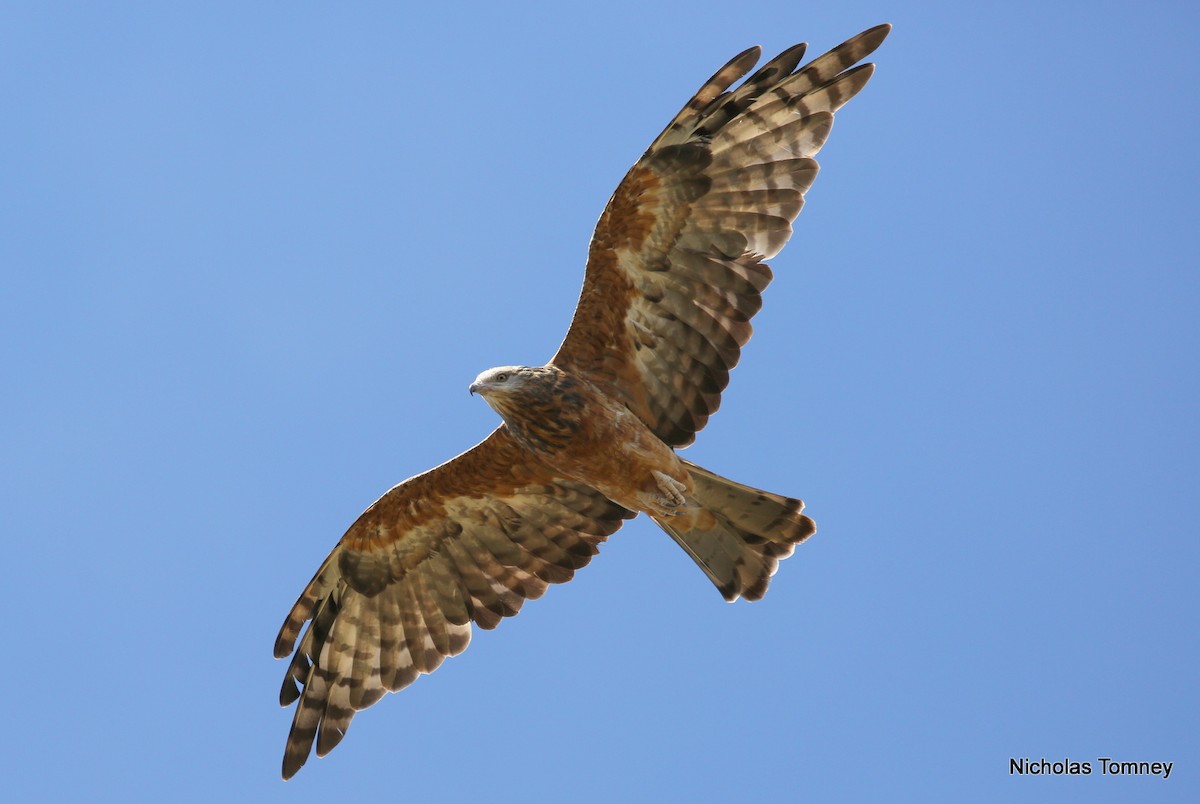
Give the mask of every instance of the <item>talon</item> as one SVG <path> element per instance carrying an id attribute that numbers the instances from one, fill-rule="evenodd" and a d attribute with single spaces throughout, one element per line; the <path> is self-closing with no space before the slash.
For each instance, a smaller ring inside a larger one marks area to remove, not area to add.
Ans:
<path id="1" fill-rule="evenodd" d="M 664 508 L 681 509 L 686 505 L 687 501 L 685 494 L 688 489 L 684 484 L 657 470 L 653 470 L 653 475 L 662 494 L 659 500 Z M 683 510 L 675 510 L 670 515 L 679 515 Z"/>

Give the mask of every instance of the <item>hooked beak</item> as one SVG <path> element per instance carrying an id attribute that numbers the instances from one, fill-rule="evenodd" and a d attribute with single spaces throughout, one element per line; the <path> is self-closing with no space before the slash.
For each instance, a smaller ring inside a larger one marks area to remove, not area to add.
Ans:
<path id="1" fill-rule="evenodd" d="M 481 383 L 473 382 L 469 387 L 469 391 L 471 395 L 475 395 L 479 391 L 481 390 Z"/>

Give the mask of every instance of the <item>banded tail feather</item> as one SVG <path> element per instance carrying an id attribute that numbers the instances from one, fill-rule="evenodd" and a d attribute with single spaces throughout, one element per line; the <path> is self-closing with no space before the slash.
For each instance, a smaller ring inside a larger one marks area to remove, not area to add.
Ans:
<path id="1" fill-rule="evenodd" d="M 741 597 L 753 601 L 763 597 L 780 561 L 792 555 L 795 547 L 815 533 L 815 522 L 803 514 L 803 501 L 746 486 L 713 473 L 685 460 L 694 484 L 689 494 L 689 507 L 696 507 L 689 515 L 673 518 L 653 517 L 654 521 L 674 539 L 694 560 L 729 602 Z"/>

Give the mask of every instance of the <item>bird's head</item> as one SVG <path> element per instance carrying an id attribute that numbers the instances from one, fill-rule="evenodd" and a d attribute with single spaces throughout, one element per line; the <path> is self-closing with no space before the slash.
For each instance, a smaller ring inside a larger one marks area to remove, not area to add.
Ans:
<path id="1" fill-rule="evenodd" d="M 507 414 L 514 413 L 544 397 L 553 387 L 559 371 L 552 367 L 501 366 L 484 371 L 469 386 L 470 394 L 479 394 L 498 413 L 507 419 Z"/>
<path id="2" fill-rule="evenodd" d="M 530 371 L 527 367 L 515 366 L 503 366 L 489 369 L 479 374 L 469 387 L 471 395 L 478 393 L 486 399 L 492 394 L 501 394 L 510 393 L 523 383 L 523 379 L 528 377 Z"/>
<path id="3" fill-rule="evenodd" d="M 532 369 L 521 366 L 502 366 L 489 369 L 479 374 L 469 387 L 470 394 L 479 394 L 494 408 L 503 414 L 497 405 L 516 396 L 531 377 Z"/>

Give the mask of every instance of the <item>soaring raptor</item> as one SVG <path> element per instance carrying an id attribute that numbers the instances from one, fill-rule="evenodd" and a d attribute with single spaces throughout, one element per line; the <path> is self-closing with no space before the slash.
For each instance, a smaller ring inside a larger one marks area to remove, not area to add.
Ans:
<path id="1" fill-rule="evenodd" d="M 689 444 L 718 406 L 772 274 L 765 263 L 782 249 L 819 168 L 813 158 L 830 134 L 834 112 L 864 87 L 874 66 L 855 65 L 879 46 L 891 28 L 883 24 L 864 32 L 798 69 L 806 45 L 787 49 L 736 87 L 761 56 L 756 46 L 735 57 L 704 84 L 624 177 L 597 223 L 574 321 L 557 353 L 544 367 L 506 366 L 485 371 L 470 385 L 504 420 L 486 439 L 460 456 L 391 488 L 353 523 L 292 607 L 275 642 L 275 657 L 292 656 L 279 698 L 284 707 L 298 701 L 283 760 L 283 777 L 290 778 L 304 764 L 314 744 L 321 757 L 342 741 L 353 715 L 467 648 L 472 623 L 489 630 L 553 584 L 568 581 L 624 521 L 643 511 L 687 552 L 728 600 L 762 598 L 779 561 L 816 530 L 801 501 L 740 485 L 680 458 L 675 451 Z"/>

